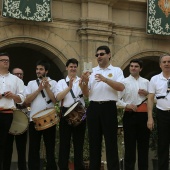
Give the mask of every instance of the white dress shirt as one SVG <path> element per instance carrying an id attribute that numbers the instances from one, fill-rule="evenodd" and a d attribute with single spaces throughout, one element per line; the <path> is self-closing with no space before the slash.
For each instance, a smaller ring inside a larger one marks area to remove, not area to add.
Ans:
<path id="1" fill-rule="evenodd" d="M 76 78 L 73 82 L 72 90 L 76 98 L 76 101 L 79 101 L 80 100 L 83 105 L 85 105 L 84 100 L 84 98 L 83 97 L 79 97 L 79 95 L 82 95 L 82 93 L 81 89 L 79 85 L 79 81 L 80 79 L 81 78 L 77 77 Z M 68 76 L 67 75 L 66 79 L 62 79 L 58 81 L 57 88 L 57 94 L 58 94 L 67 88 L 68 86 L 66 82 L 69 82 L 70 80 Z M 73 104 L 75 103 L 75 102 L 70 92 L 64 97 L 63 104 L 64 107 L 69 107 Z M 61 105 L 61 100 L 60 102 L 60 107 Z"/>
<path id="2" fill-rule="evenodd" d="M 162 110 L 170 110 L 170 91 L 168 94 L 167 91 L 167 85 L 168 79 L 165 78 L 161 72 L 160 74 L 153 76 L 150 81 L 149 86 L 149 93 L 155 94 L 156 97 L 163 96 L 167 96 L 163 99 L 157 99 L 156 107 Z M 170 80 L 170 77 L 169 78 Z"/>
<path id="3" fill-rule="evenodd" d="M 48 105 L 47 101 L 51 100 L 50 99 L 46 91 L 44 89 L 43 91 L 45 95 L 45 98 L 43 98 L 41 92 L 37 95 L 37 97 L 31 102 L 30 121 L 32 121 L 32 118 L 31 118 L 35 113 L 39 113 L 38 112 L 47 108 L 51 108 L 54 107 L 54 103 L 52 102 L 51 101 Z M 26 96 L 33 93 L 34 92 L 38 89 L 38 85 L 36 80 L 34 80 L 29 82 L 28 83 L 28 84 L 25 89 L 24 93 Z M 50 80 L 52 79 L 48 78 L 49 84 L 52 86 L 50 87 L 51 91 L 55 94 L 53 95 L 56 96 L 57 82 L 54 80 Z M 41 79 L 40 82 L 41 84 Z"/>
<path id="4" fill-rule="evenodd" d="M 23 94 L 24 88 L 24 84 L 22 80 L 16 76 L 10 73 L 9 73 L 5 75 L 0 75 L 0 93 L 3 94 L 5 93 L 3 92 L 10 91 L 16 95 L 20 96 L 22 102 L 17 104 L 22 104 L 24 102 L 25 98 Z M 15 103 L 13 99 L 9 99 L 9 98 L 2 97 L 0 100 L 0 108 L 5 109 L 15 109 L 16 107 Z"/>
<path id="5" fill-rule="evenodd" d="M 118 95 L 117 91 L 104 82 L 99 82 L 95 79 L 95 75 L 97 74 L 101 74 L 102 75 L 108 79 L 118 82 L 121 82 L 124 78 L 124 76 L 122 70 L 118 67 L 114 67 L 111 65 L 110 64 L 107 68 L 103 69 L 98 66 L 92 69 L 92 74 L 90 75 L 89 84 L 88 84 L 90 92 L 89 95 L 89 100 L 92 101 L 108 101 L 112 100 L 117 101 L 118 99 Z"/>
<path id="6" fill-rule="evenodd" d="M 127 104 L 139 105 L 140 104 L 146 99 L 146 96 L 142 96 L 138 94 L 139 89 L 143 89 L 147 91 L 148 91 L 149 81 L 147 79 L 140 77 L 137 79 L 136 79 L 132 76 L 130 74 L 130 76 L 126 78 L 121 82 L 124 84 L 125 88 L 122 92 L 118 92 L 119 99 L 117 103 L 118 106 L 125 108 Z"/>

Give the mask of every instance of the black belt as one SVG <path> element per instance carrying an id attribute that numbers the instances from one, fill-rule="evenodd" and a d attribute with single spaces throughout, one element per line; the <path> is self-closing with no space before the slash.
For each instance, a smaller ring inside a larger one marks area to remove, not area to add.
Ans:
<path id="1" fill-rule="evenodd" d="M 112 102 L 117 102 L 113 100 L 108 100 L 110 101 L 89 101 L 93 103 L 102 104 Z"/>
<path id="2" fill-rule="evenodd" d="M 156 108 L 160 111 L 165 112 L 170 112 L 170 110 L 163 110 Z"/>

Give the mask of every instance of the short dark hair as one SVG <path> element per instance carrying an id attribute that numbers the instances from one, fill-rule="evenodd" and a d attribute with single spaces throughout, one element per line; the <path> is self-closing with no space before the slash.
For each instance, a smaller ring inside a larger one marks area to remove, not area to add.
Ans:
<path id="1" fill-rule="evenodd" d="M 107 46 L 99 46 L 96 50 L 96 52 L 100 50 L 105 50 L 105 51 L 108 55 L 110 52 L 110 48 Z"/>
<path id="2" fill-rule="evenodd" d="M 37 60 L 36 66 L 40 65 L 44 66 L 44 67 L 46 71 L 50 69 L 50 63 L 48 61 L 44 60 L 39 60 L 38 62 Z"/>
<path id="3" fill-rule="evenodd" d="M 141 69 L 142 67 L 143 69 L 143 61 L 140 59 L 133 59 L 130 61 L 130 65 L 132 63 L 138 63 Z"/>
<path id="4" fill-rule="evenodd" d="M 0 52 L 0 56 L 8 56 L 9 58 L 9 54 L 6 52 Z"/>
<path id="5" fill-rule="evenodd" d="M 78 63 L 77 59 L 73 58 L 70 59 L 68 59 L 66 63 L 66 67 L 68 67 L 70 63 L 75 64 L 76 64 L 78 68 Z"/>

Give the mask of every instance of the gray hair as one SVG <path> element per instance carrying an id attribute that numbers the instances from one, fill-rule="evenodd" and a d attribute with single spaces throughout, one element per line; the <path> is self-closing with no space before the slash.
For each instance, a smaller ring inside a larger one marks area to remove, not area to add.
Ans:
<path id="1" fill-rule="evenodd" d="M 161 63 L 162 58 L 166 56 L 170 56 L 170 54 L 162 54 L 159 58 L 159 63 Z"/>

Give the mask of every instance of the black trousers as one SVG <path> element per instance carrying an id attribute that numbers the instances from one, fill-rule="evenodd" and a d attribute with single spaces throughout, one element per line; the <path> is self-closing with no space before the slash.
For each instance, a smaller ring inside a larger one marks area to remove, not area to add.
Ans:
<path id="1" fill-rule="evenodd" d="M 15 139 L 17 151 L 18 157 L 18 170 L 27 170 L 26 161 L 26 151 L 27 135 L 27 131 L 22 134 L 18 135 L 16 135 L 8 134 L 7 138 L 5 151 L 3 163 L 3 170 L 10 170 L 12 157 L 13 149 L 13 145 L 14 139 Z"/>
<path id="2" fill-rule="evenodd" d="M 61 117 L 59 127 L 60 138 L 59 151 L 59 159 L 58 163 L 60 170 L 69 170 L 68 168 L 68 164 L 70 152 L 71 138 L 72 137 L 74 152 L 74 169 L 77 170 L 85 170 L 83 160 L 83 148 L 85 133 L 86 126 L 86 122 L 85 120 L 80 124 L 78 126 L 74 127 L 70 125 L 66 122 L 65 118 Z M 65 107 L 64 109 L 63 107 L 62 113 L 64 114 L 66 111 Z"/>
<path id="3" fill-rule="evenodd" d="M 118 148 L 117 143 L 117 128 L 118 130 L 117 113 L 116 102 L 112 101 L 101 104 L 94 102 L 90 102 L 90 104 L 87 110 L 87 120 L 89 137 L 90 157 L 90 170 L 100 170 L 101 164 L 101 151 L 102 145 L 101 147 L 102 141 L 102 136 L 104 135 L 106 151 L 107 166 L 107 170 L 119 170 Z"/>
<path id="4" fill-rule="evenodd" d="M 3 158 L 5 151 L 6 145 L 6 141 L 9 130 L 12 122 L 13 116 L 13 114 L 8 114 L 0 113 L 0 170 L 2 170 L 3 164 Z"/>
<path id="5" fill-rule="evenodd" d="M 148 160 L 149 142 L 149 138 L 150 132 L 148 128 L 147 127 L 147 121 L 148 117 L 146 112 L 126 112 L 124 113 L 123 122 L 124 135 L 125 153 L 125 170 L 135 170 L 136 154 L 136 149 L 137 147 L 138 157 L 138 169 L 141 170 L 148 170 Z"/>
<path id="6" fill-rule="evenodd" d="M 38 131 L 35 129 L 34 124 L 33 122 L 30 122 L 29 129 L 29 149 L 28 162 L 28 166 L 29 170 L 40 170 L 40 146 L 41 136 L 43 136 L 44 143 L 45 145 L 46 153 L 46 157 L 47 161 L 46 170 L 57 170 L 57 165 L 56 165 L 54 153 L 55 153 L 55 143 L 56 129 L 56 125 L 53 126 L 44 130 Z"/>
<path id="7" fill-rule="evenodd" d="M 169 170 L 169 153 L 170 137 L 170 112 L 163 111 L 159 109 L 157 109 L 157 122 L 158 138 L 158 170 Z"/>

